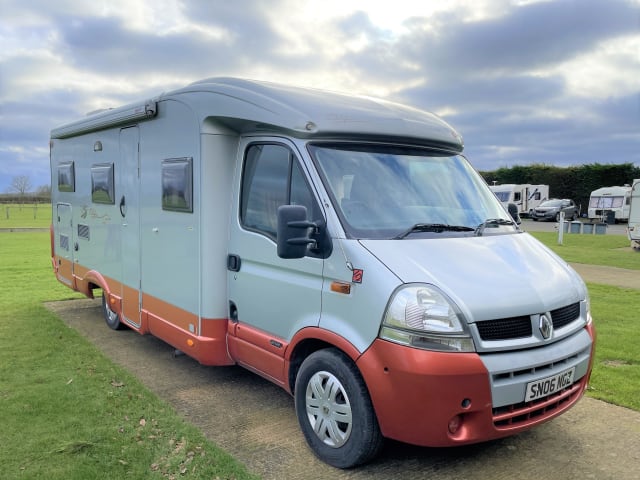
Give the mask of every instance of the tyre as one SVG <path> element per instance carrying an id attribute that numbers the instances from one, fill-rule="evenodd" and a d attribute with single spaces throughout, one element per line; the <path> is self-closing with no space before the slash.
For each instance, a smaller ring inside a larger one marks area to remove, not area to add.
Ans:
<path id="1" fill-rule="evenodd" d="M 116 330 L 121 330 L 127 327 L 120 320 L 119 314 L 115 311 L 111 310 L 106 299 L 105 293 L 103 291 L 102 296 L 102 309 L 104 318 L 106 323 L 111 329 Z"/>
<path id="2" fill-rule="evenodd" d="M 308 444 L 317 457 L 334 467 L 349 468 L 366 462 L 375 456 L 383 445 L 383 439 L 367 388 L 356 366 L 348 357 L 338 350 L 331 348 L 317 351 L 305 359 L 297 375 L 295 386 L 295 409 L 300 426 Z"/>

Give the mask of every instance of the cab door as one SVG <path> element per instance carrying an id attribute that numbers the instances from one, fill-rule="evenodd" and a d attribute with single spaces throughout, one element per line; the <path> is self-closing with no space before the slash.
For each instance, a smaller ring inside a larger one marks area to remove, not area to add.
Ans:
<path id="1" fill-rule="evenodd" d="M 235 360 L 276 380 L 283 374 L 282 358 L 287 343 L 299 329 L 309 326 L 317 326 L 320 318 L 323 275 L 323 259 L 311 253 L 300 259 L 282 259 L 277 256 L 276 239 L 277 210 L 280 205 L 293 204 L 307 207 L 307 220 L 321 220 L 324 214 L 317 201 L 294 146 L 280 141 L 246 142 L 243 146 L 243 160 L 235 184 L 240 186 L 231 214 L 228 266 L 228 291 L 231 319 L 234 323 L 230 331 L 229 350 Z"/>

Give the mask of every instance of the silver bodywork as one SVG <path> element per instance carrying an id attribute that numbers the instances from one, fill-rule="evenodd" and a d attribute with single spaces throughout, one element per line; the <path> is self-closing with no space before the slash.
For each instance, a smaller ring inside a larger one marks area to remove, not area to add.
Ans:
<path id="1" fill-rule="evenodd" d="M 344 339 L 359 352 L 365 352 L 379 336 L 382 320 L 394 291 L 411 283 L 434 285 L 459 308 L 465 327 L 486 367 L 495 406 L 522 402 L 526 383 L 575 365 L 577 379 L 588 371 L 591 339 L 584 329 L 589 320 L 587 291 L 581 279 L 565 262 L 515 226 L 501 228 L 499 234 L 393 239 L 354 238 L 346 229 L 334 196 L 309 152 L 309 142 L 345 142 L 428 148 L 443 156 L 459 156 L 463 147 L 461 137 L 445 122 L 431 114 L 384 101 L 229 79 L 208 79 L 141 103 L 103 112 L 52 131 L 52 185 L 58 185 L 57 168 L 66 162 L 75 164 L 75 192 L 53 191 L 55 252 L 76 266 L 97 271 L 122 285 L 122 296 L 134 294 L 138 315 L 149 295 L 194 316 L 195 320 L 186 327 L 192 335 L 201 335 L 204 319 L 228 317 L 230 301 L 237 305 L 239 323 L 273 336 L 273 345 L 288 343 L 306 327 L 319 327 Z M 244 228 L 239 219 L 243 154 L 249 146 L 260 142 L 281 144 L 293 153 L 322 211 L 333 249 L 326 258 L 307 257 L 289 260 L 276 257 L 276 240 Z M 191 213 L 167 212 L 160 208 L 161 188 L 159 165 L 163 159 L 193 159 L 193 205 Z M 516 317 L 530 319 L 532 335 L 504 340 L 483 340 L 477 329 L 482 322 Z M 93 164 L 115 163 L 115 201 L 111 204 L 95 204 L 91 198 L 90 171 Z M 540 336 L 539 317 L 578 303 L 578 315 L 547 338 Z M 493 210 L 508 218 L 486 185 L 478 187 Z M 238 271 L 227 271 L 226 257 L 232 253 L 243 261 Z M 332 281 L 352 286 L 348 295 L 331 290 Z M 140 324 L 141 318 L 124 318 L 132 327 Z M 360 281 L 354 281 L 354 268 L 363 272 Z M 86 227 L 87 238 L 76 235 Z"/>

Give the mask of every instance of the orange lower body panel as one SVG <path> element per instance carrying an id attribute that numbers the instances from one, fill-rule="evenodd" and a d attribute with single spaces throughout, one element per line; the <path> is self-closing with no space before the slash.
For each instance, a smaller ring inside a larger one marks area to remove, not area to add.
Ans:
<path id="1" fill-rule="evenodd" d="M 421 446 L 440 447 L 477 443 L 508 436 L 528 429 L 555 417 L 575 404 L 582 395 L 587 385 L 588 374 L 578 382 L 559 400 L 552 399 L 533 415 L 515 413 L 518 422 L 504 422 L 505 412 L 498 413 L 493 411 L 489 374 L 478 355 L 471 353 L 443 353 L 410 348 L 379 339 L 358 359 L 357 364 L 367 384 L 382 432 L 385 437 Z M 453 433 L 449 430 L 450 422 L 457 425 Z"/>
<path id="2" fill-rule="evenodd" d="M 137 290 L 127 287 L 112 279 L 104 277 L 99 273 L 54 255 L 51 260 L 57 278 L 60 282 L 92 299 L 93 289 L 97 287 L 106 292 L 110 306 L 121 318 L 126 317 L 125 324 L 142 334 L 150 333 L 195 359 L 204 365 L 218 366 L 235 364 L 228 354 L 227 345 L 227 318 L 200 318 L 196 315 L 152 296 L 143 294 L 142 299 L 142 309 L 139 303 L 139 294 Z M 122 292 L 126 292 L 126 297 L 135 300 L 128 304 L 123 298 Z"/>

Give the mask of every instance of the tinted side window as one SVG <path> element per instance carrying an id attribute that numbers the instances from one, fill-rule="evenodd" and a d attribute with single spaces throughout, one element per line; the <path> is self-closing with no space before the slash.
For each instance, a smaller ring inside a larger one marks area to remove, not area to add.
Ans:
<path id="1" fill-rule="evenodd" d="M 161 168 L 162 194 L 162 209 L 169 211 L 187 212 L 192 214 L 193 210 L 193 171 L 191 158 L 181 158 L 177 159 L 169 159 L 162 161 Z"/>
<path id="2" fill-rule="evenodd" d="M 240 217 L 242 225 L 251 230 L 258 231 L 274 239 L 276 238 L 277 218 L 277 210 L 279 206 L 289 204 L 303 205 L 307 207 L 308 217 L 316 217 L 319 210 L 300 167 L 293 154 L 287 147 L 275 144 L 253 144 L 246 151 L 243 173 L 241 196 Z"/>
<path id="3" fill-rule="evenodd" d="M 106 163 L 102 164 L 96 164 L 92 165 L 91 170 L 92 194 L 92 200 L 94 203 L 113 204 L 115 203 L 114 187 L 114 167 L 113 163 Z"/>
<path id="4" fill-rule="evenodd" d="M 63 192 L 75 192 L 75 176 L 74 161 L 68 162 L 63 162 L 58 165 L 58 191 Z"/>

